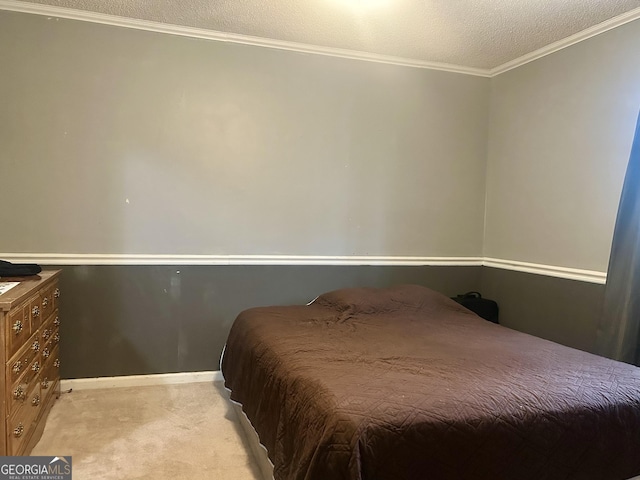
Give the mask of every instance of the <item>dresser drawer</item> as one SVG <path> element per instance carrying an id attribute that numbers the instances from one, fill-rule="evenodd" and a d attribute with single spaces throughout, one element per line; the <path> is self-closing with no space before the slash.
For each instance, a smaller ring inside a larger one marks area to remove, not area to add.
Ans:
<path id="1" fill-rule="evenodd" d="M 40 389 L 35 381 L 34 386 L 27 395 L 26 401 L 7 419 L 7 435 L 8 455 L 18 455 L 22 453 L 22 449 L 30 437 L 36 420 L 38 418 L 42 403 Z"/>
<path id="2" fill-rule="evenodd" d="M 42 349 L 40 354 L 42 357 L 42 361 L 43 365 L 49 361 L 53 361 L 53 351 L 57 349 L 58 345 L 60 342 L 60 330 L 56 327 L 51 329 L 49 336 L 49 340 Z"/>
<path id="3" fill-rule="evenodd" d="M 52 288 L 53 306 L 53 310 L 54 310 L 58 309 L 59 305 L 59 299 L 61 295 L 61 292 L 59 287 L 57 283 L 55 284 L 54 284 Z"/>
<path id="4" fill-rule="evenodd" d="M 30 365 L 39 352 L 34 349 L 34 344 L 36 341 L 37 334 L 34 333 L 31 338 L 26 341 L 24 346 L 19 351 L 6 365 L 6 378 L 8 384 L 12 385 L 20 378 Z"/>
<path id="5" fill-rule="evenodd" d="M 52 340 L 44 346 L 41 353 L 42 365 L 46 365 L 48 361 L 52 358 L 52 354 L 53 350 L 57 347 L 53 344 Z"/>
<path id="6" fill-rule="evenodd" d="M 39 332 L 39 336 L 40 350 L 45 345 L 49 345 L 51 349 L 56 346 L 60 343 L 60 334 L 58 325 L 60 324 L 60 318 L 56 315 L 52 322 L 48 322 Z"/>
<path id="7" fill-rule="evenodd" d="M 5 330 L 5 336 L 7 340 L 8 357 L 12 357 L 25 343 L 29 338 L 31 334 L 31 326 L 29 308 L 30 306 L 29 301 L 11 312 L 6 323 Z"/>
<path id="8" fill-rule="evenodd" d="M 31 332 L 35 332 L 46 318 L 43 313 L 42 304 L 42 297 L 40 293 L 39 293 L 32 298 L 29 303 L 29 309 L 31 321 Z"/>
<path id="9" fill-rule="evenodd" d="M 24 371 L 22 376 L 13 384 L 9 393 L 8 403 L 8 412 L 13 412 L 19 409 L 28 399 L 29 392 L 38 386 L 38 382 L 44 369 L 41 363 L 41 357 L 37 354 Z"/>
<path id="10" fill-rule="evenodd" d="M 53 341 L 54 335 L 57 331 L 57 327 L 54 327 L 53 321 L 51 321 L 41 327 L 39 338 L 40 336 L 40 345 L 43 346 L 47 344 L 51 341 Z"/>
<path id="11" fill-rule="evenodd" d="M 47 351 L 45 358 L 48 358 L 52 350 L 59 344 L 60 338 L 59 328 L 52 322 L 48 326 L 47 328 L 43 329 L 43 332 L 41 332 L 40 336 L 43 342 L 46 340 L 44 347 L 40 349 L 43 353 Z M 44 330 L 48 330 L 46 332 Z"/>
<path id="12" fill-rule="evenodd" d="M 61 322 L 58 311 L 56 309 L 55 312 L 52 323 L 55 328 L 57 328 L 60 326 Z"/>
<path id="13" fill-rule="evenodd" d="M 41 308 L 40 317 L 42 321 L 46 321 L 54 311 L 55 307 L 54 294 L 54 286 L 51 286 L 44 290 L 40 294 L 40 304 Z"/>
<path id="14" fill-rule="evenodd" d="M 45 362 L 40 374 L 40 387 L 42 400 L 45 402 L 49 394 L 54 390 L 54 386 L 60 377 L 60 368 L 59 349 L 58 347 L 54 347 L 48 360 Z"/>

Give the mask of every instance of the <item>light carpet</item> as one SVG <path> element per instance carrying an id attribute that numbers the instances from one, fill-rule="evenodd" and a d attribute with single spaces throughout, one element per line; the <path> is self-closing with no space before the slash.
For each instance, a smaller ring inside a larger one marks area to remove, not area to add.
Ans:
<path id="1" fill-rule="evenodd" d="M 63 393 L 53 406 L 42 437 L 31 454 L 36 455 L 72 456 L 73 480 L 154 479 L 261 480 L 259 470 L 248 445 L 246 438 L 228 399 L 228 394 L 220 382 L 87 390 Z"/>

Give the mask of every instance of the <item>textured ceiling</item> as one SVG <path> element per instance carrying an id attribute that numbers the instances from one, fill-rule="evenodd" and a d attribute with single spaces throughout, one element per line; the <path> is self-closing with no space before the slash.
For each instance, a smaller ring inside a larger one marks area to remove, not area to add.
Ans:
<path id="1" fill-rule="evenodd" d="M 640 0 L 180 0 L 29 0 L 30 2 L 96 12 L 138 19 L 335 48 L 401 57 L 428 62 L 438 62 L 467 67 L 491 69 L 629 11 L 640 7 Z"/>

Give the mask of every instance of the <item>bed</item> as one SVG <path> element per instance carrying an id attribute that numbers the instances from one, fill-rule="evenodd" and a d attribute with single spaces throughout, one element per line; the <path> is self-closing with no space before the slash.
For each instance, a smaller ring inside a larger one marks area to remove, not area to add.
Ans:
<path id="1" fill-rule="evenodd" d="M 317 480 L 576 479 L 621 480 L 640 475 L 640 368 L 583 352 L 487 322 L 442 294 L 415 284 L 382 289 L 360 288 L 338 290 L 321 295 L 310 304 L 253 308 L 240 313 L 232 326 L 222 360 L 222 372 L 232 400 L 239 403 L 269 455 L 275 480 Z"/>

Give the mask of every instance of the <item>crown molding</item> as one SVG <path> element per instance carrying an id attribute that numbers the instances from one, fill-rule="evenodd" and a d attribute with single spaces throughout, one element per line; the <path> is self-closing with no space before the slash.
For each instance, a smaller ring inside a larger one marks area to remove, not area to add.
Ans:
<path id="1" fill-rule="evenodd" d="M 32 3 L 15 0 L 0 0 L 0 10 L 55 17 L 167 34 L 215 41 L 249 45 L 288 51 L 409 67 L 443 71 L 491 78 L 571 46 L 640 18 L 640 7 L 610 19 L 496 67 L 489 69 L 426 61 L 338 48 L 320 46 L 217 31 L 193 27 L 183 26 L 74 9 L 63 7 Z"/>
<path id="2" fill-rule="evenodd" d="M 15 0 L 0 0 L 0 10 L 55 17 L 127 28 L 216 41 L 249 45 L 288 51 L 409 67 L 443 71 L 491 78 L 571 46 L 640 18 L 640 7 L 603 22 L 496 67 L 488 69 L 435 62 L 429 62 L 408 58 L 377 54 L 352 50 L 320 46 L 210 30 L 118 16 L 63 7 L 32 3 Z"/>
<path id="3" fill-rule="evenodd" d="M 483 260 L 483 266 L 521 272 L 567 279 L 599 284 L 605 284 L 607 276 L 606 272 L 587 270 L 565 267 L 532 263 L 502 259 L 490 258 L 488 257 Z"/>
<path id="4" fill-rule="evenodd" d="M 489 70 L 490 77 L 494 77 L 543 57 L 581 42 L 631 22 L 640 19 L 640 6 L 638 8 L 617 16 L 558 41 L 498 66 Z"/>
<path id="5" fill-rule="evenodd" d="M 224 42 L 249 45 L 308 54 L 312 54 L 370 62 L 450 72 L 485 77 L 490 77 L 490 70 L 436 62 L 430 62 L 407 58 L 370 53 L 359 51 L 313 45 L 217 31 L 192 27 L 168 24 L 152 21 L 131 18 L 48 5 L 36 4 L 14 0 L 0 0 L 0 10 L 10 11 L 75 20 L 167 34 Z"/>

